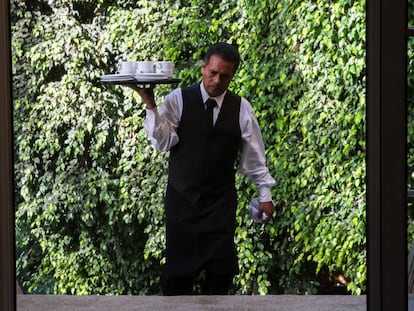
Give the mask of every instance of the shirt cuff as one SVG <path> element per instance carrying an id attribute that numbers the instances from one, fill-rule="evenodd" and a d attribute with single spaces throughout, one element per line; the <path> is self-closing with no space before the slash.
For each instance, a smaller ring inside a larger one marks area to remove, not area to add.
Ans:
<path id="1" fill-rule="evenodd" d="M 259 201 L 262 202 L 268 202 L 272 201 L 271 189 L 270 187 L 262 186 L 259 189 Z"/>

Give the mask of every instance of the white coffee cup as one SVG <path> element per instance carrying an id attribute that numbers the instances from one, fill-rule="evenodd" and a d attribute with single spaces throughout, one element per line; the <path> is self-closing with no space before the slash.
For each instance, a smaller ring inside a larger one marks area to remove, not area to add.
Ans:
<path id="1" fill-rule="evenodd" d="M 137 62 L 129 61 L 122 61 L 117 64 L 117 70 L 116 74 L 125 74 L 134 75 L 137 69 Z"/>
<path id="2" fill-rule="evenodd" d="M 172 78 L 173 74 L 174 67 L 174 63 L 171 61 L 159 61 L 155 62 L 155 72 L 158 73 L 163 74 L 167 76 L 167 78 Z"/>
<path id="3" fill-rule="evenodd" d="M 151 61 L 138 61 L 137 64 L 136 74 L 151 73 L 155 72 L 154 71 L 154 63 Z"/>

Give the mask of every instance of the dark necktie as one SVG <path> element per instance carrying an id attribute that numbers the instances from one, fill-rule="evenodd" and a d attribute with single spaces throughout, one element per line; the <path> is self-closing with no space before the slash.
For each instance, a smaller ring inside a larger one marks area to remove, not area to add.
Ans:
<path id="1" fill-rule="evenodd" d="M 210 98 L 206 101 L 207 111 L 207 115 L 209 127 L 209 129 L 212 129 L 213 127 L 213 109 L 217 104 L 215 99 L 211 98 Z"/>

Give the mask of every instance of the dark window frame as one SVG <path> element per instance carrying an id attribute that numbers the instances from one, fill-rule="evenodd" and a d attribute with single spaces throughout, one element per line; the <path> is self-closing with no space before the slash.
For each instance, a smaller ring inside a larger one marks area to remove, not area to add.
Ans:
<path id="1" fill-rule="evenodd" d="M 407 310 L 408 306 L 407 273 L 407 182 L 406 178 L 407 166 L 406 156 L 407 124 L 406 93 L 407 75 L 407 0 L 389 1 L 385 0 L 367 1 L 367 108 L 366 112 L 367 128 L 367 244 L 368 274 L 368 310 Z"/>
<path id="2" fill-rule="evenodd" d="M 14 215 L 13 184 L 13 157 L 12 112 L 12 91 L 11 48 L 10 23 L 10 0 L 0 0 L 0 310 L 16 310 L 16 304 L 15 258 L 15 238 Z"/>

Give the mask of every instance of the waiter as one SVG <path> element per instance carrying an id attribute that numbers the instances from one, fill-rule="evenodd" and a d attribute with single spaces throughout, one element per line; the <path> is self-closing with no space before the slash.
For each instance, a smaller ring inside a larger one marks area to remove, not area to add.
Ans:
<path id="1" fill-rule="evenodd" d="M 239 172 L 249 177 L 259 190 L 259 218 L 263 217 L 265 224 L 270 220 L 274 211 L 270 189 L 275 183 L 266 166 L 263 141 L 256 117 L 249 102 L 227 89 L 240 63 L 240 55 L 235 47 L 226 43 L 216 43 L 208 49 L 201 69 L 202 81 L 192 86 L 173 90 L 165 99 L 163 105 L 157 108 L 154 99 L 153 89 L 133 87 L 140 95 L 146 106 L 146 117 L 144 125 L 150 139 L 156 148 L 161 151 L 170 151 L 168 178 L 165 200 L 166 220 L 166 263 L 161 274 L 161 287 L 164 295 L 188 295 L 193 293 L 194 281 L 201 272 L 205 272 L 205 280 L 201 287 L 202 295 L 224 295 L 228 293 L 234 276 L 239 272 L 234 237 L 236 222 L 237 197 L 235 185 L 235 177 L 237 162 Z"/>

